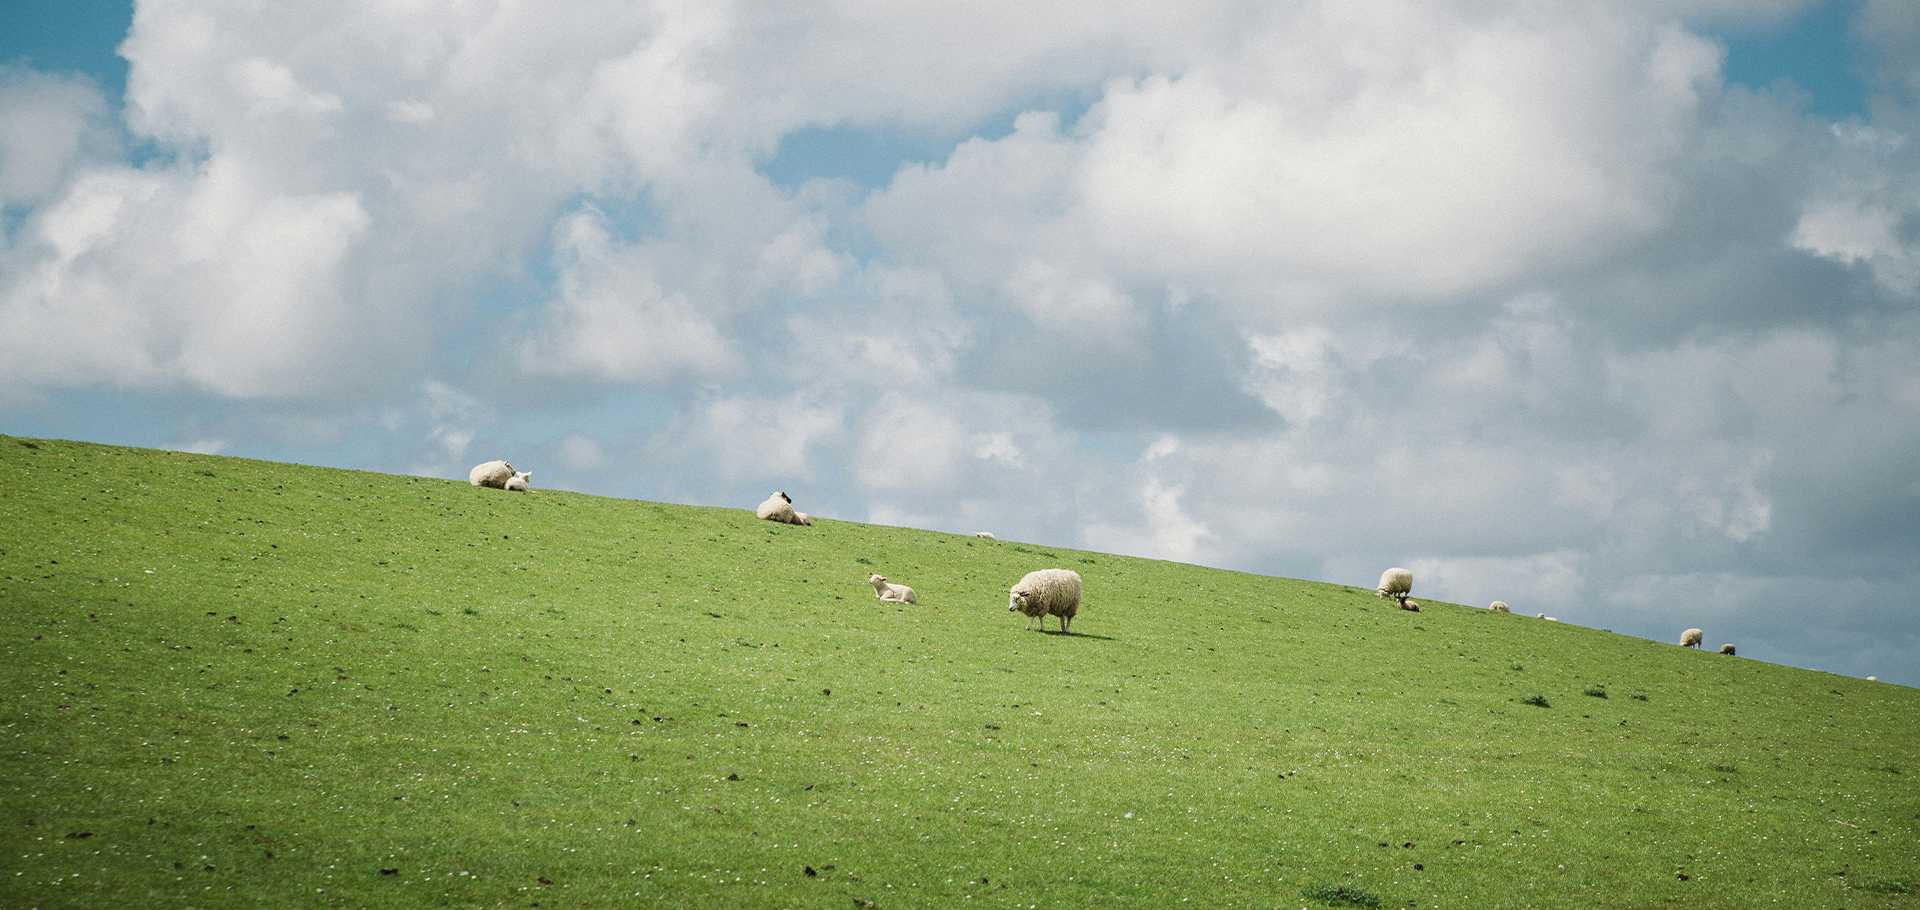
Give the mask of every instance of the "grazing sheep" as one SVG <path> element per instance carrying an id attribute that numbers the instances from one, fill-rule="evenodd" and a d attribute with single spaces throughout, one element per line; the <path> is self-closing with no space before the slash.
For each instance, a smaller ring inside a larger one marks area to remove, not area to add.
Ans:
<path id="1" fill-rule="evenodd" d="M 1510 613 L 1511 611 L 1508 605 L 1501 601 L 1496 600 L 1490 604 L 1490 610 L 1495 612 Z"/>
<path id="2" fill-rule="evenodd" d="M 511 491 L 528 491 L 530 487 L 530 481 L 531 471 L 527 472 L 518 472 L 504 484 L 504 489 Z"/>
<path id="3" fill-rule="evenodd" d="M 1684 647 L 1695 648 L 1699 648 L 1701 644 L 1703 636 L 1703 630 L 1696 628 L 1691 628 L 1684 631 L 1679 644 Z"/>
<path id="4" fill-rule="evenodd" d="M 877 599 L 884 601 L 911 604 L 917 604 L 917 595 L 911 587 L 889 583 L 884 576 L 877 574 L 872 574 L 868 582 L 875 590 Z"/>
<path id="5" fill-rule="evenodd" d="M 1730 656 L 1736 656 L 1736 649 L 1734 644 L 1730 643 L 1726 643 L 1721 646 L 1719 653 Z"/>
<path id="6" fill-rule="evenodd" d="M 1407 569 L 1395 567 L 1387 570 L 1382 574 L 1376 594 L 1382 598 L 1393 598 L 1404 607 L 1412 585 L 1412 574 Z"/>
<path id="7" fill-rule="evenodd" d="M 1865 678 L 1868 681 L 1877 681 L 1877 676 L 1869 676 Z"/>
<path id="8" fill-rule="evenodd" d="M 1080 576 L 1072 570 L 1051 568 L 1028 573 L 1010 589 L 1010 612 L 1021 612 L 1029 617 L 1028 630 L 1032 630 L 1034 620 L 1039 619 L 1044 633 L 1044 618 L 1049 615 L 1060 617 L 1061 633 L 1066 633 L 1080 603 L 1082 585 Z"/>
<path id="9" fill-rule="evenodd" d="M 470 473 L 470 483 L 475 486 L 481 486 L 499 489 L 505 488 L 507 481 L 515 475 L 510 464 L 503 460 L 495 460 L 475 466 Z"/>
<path id="10" fill-rule="evenodd" d="M 973 537 L 989 540 L 998 540 L 993 533 L 984 531 L 974 532 Z"/>
<path id="11" fill-rule="evenodd" d="M 803 513 L 796 512 L 791 505 L 791 499 L 783 492 L 775 492 L 765 501 L 759 505 L 756 511 L 757 518 L 796 525 L 811 525 L 810 517 Z"/>

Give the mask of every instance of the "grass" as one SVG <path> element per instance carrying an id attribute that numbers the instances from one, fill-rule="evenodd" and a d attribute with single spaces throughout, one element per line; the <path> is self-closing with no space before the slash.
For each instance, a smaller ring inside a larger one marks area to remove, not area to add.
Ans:
<path id="1" fill-rule="evenodd" d="M 1920 751 L 1920 700 L 1914 691 L 1450 604 L 1425 602 L 1419 615 L 1383 607 L 1368 590 L 1057 548 L 826 520 L 805 528 L 756 521 L 750 510 L 676 506 L 546 491 L 515 495 L 447 481 L 76 443 L 0 437 L 0 804 L 0 907 L 194 906 L 771 907 L 1289 907 L 1367 898 L 1402 907 L 1909 907 L 1920 856 L 1920 787 L 1898 769 Z M 1007 585 L 1050 563 L 1080 570 L 1088 595 L 1071 635 L 1032 633 L 1004 606 Z M 878 603 L 864 579 L 875 569 L 920 592 L 918 607 Z M 1597 686 L 1635 694 L 1623 699 L 1573 698 Z"/>

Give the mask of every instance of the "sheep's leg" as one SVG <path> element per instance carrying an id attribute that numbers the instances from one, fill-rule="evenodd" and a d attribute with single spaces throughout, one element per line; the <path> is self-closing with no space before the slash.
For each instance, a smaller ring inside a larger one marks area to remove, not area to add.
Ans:
<path id="1" fill-rule="evenodd" d="M 1033 629 L 1033 625 L 1035 617 L 1030 616 L 1028 625 L 1025 630 L 1031 631 Z M 1044 631 L 1044 628 L 1041 630 Z"/>

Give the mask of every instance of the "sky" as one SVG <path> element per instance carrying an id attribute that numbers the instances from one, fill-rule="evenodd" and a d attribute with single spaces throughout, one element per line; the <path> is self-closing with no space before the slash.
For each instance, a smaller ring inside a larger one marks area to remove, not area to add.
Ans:
<path id="1" fill-rule="evenodd" d="M 1342 0 L 1004 3 L 439 0 L 0 2 L 0 432 L 458 479 L 478 462 L 504 457 L 543 489 L 747 509 L 778 489 L 812 515 L 1113 552 L 1372 588 L 1389 565 L 1413 571 L 1415 598 L 1487 605 L 1674 644 L 1690 626 L 1754 659 L 1916 686 L 1920 679 L 1920 147 L 1920 8 L 1905 0 Z"/>

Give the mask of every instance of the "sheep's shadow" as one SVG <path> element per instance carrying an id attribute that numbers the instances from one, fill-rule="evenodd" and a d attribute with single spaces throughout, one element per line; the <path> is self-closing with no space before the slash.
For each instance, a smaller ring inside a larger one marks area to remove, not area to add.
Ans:
<path id="1" fill-rule="evenodd" d="M 1077 633 L 1069 631 L 1053 631 L 1039 630 L 1044 634 L 1057 637 L 1064 637 L 1083 638 L 1101 641 L 1115 641 L 1116 639 L 1108 636 L 1085 633 Z"/>

